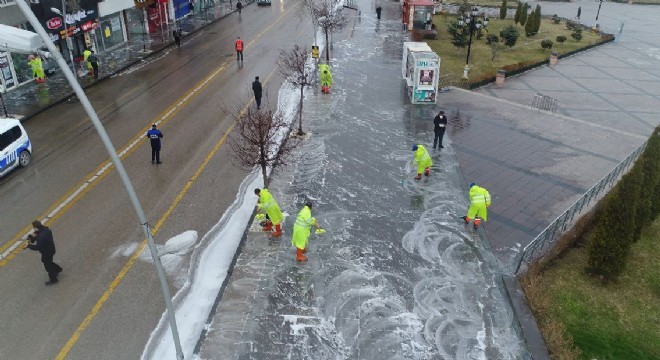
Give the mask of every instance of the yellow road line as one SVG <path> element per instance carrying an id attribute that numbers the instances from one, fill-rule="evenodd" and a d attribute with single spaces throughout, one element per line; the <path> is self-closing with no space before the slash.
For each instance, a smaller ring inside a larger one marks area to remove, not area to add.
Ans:
<path id="1" fill-rule="evenodd" d="M 11 240 L 0 246 L 0 259 L 4 259 L 1 254 L 3 254 L 6 249 L 18 240 L 21 236 L 21 234 L 26 234 L 32 229 L 32 225 L 27 225 L 22 229 Z M 135 88 L 129 91 L 125 94 L 121 95 L 114 103 L 106 105 L 96 112 L 100 113 L 104 111 L 111 106 L 115 106 L 117 101 L 120 101 L 127 97 L 132 95 L 139 88 Z M 84 181 L 75 186 L 71 189 L 63 196 L 58 199 L 55 204 L 57 204 L 63 201 L 70 196 L 73 191 L 81 185 Z M 77 126 L 85 122 L 89 121 L 89 117 L 86 117 L 84 121 L 80 122 Z M 56 206 L 54 205 L 45 213 L 51 212 Z M 0 267 L 5 266 L 5 261 L 0 261 Z"/>
<path id="2" fill-rule="evenodd" d="M 41 220 L 45 224 L 51 223 L 64 213 L 105 177 L 113 167 L 111 160 L 106 160 L 92 172 L 86 175 L 86 179 L 70 190 L 43 214 L 36 218 Z M 176 100 L 174 104 L 169 107 L 142 129 L 123 148 L 118 154 L 122 160 L 136 150 L 139 144 L 145 140 L 144 134 L 151 125 L 151 123 L 164 124 L 187 105 L 190 101 L 198 95 L 211 84 L 212 80 L 226 68 L 228 61 L 224 63 L 204 79 L 196 84 L 194 88 Z M 28 225 L 12 237 L 12 239 L 0 248 L 0 267 L 4 266 L 24 248 L 21 246 L 24 242 L 32 226 Z"/>
<path id="3" fill-rule="evenodd" d="M 46 224 L 51 223 L 78 201 L 102 179 L 107 175 L 108 171 L 112 168 L 112 164 L 110 160 L 106 160 L 92 172 L 85 176 L 86 179 L 70 189 L 66 194 L 59 199 L 44 213 L 36 218 Z M 208 77 L 196 84 L 195 88 L 187 94 L 178 99 L 174 104 L 164 111 L 158 116 L 156 121 L 152 121 L 146 126 L 130 141 L 118 155 L 122 158 L 131 154 L 140 142 L 144 140 L 143 134 L 146 132 L 152 123 L 162 124 L 182 109 L 194 97 L 202 90 L 207 87 L 211 80 L 220 73 L 224 69 L 228 62 L 225 62 Z M 12 237 L 10 241 L 0 246 L 0 267 L 3 267 L 23 249 L 22 245 L 31 229 L 31 225 L 27 225 Z M 251 45 L 265 33 L 286 16 L 293 9 L 291 8 L 282 14 L 270 25 L 256 36 L 248 45 Z"/>
<path id="4" fill-rule="evenodd" d="M 55 359 L 58 360 L 64 360 L 85 330 L 96 316 L 110 296 L 115 290 L 138 258 L 147 245 L 147 240 L 144 239 L 130 258 L 93 307 L 79 326 L 75 331 L 61 350 Z M 225 132 L 223 135 L 192 176 L 177 195 L 167 210 L 152 229 L 152 235 L 155 236 L 165 222 L 183 198 L 213 157 L 223 144 L 228 136 L 235 127 L 235 122 Z M 240 112 L 239 116 L 245 113 L 254 100 L 250 99 Z M 278 68 L 274 68 L 263 83 L 266 84 Z"/>

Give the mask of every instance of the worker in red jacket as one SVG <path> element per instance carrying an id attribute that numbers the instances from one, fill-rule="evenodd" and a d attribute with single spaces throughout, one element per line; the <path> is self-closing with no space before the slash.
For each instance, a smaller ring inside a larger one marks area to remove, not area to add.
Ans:
<path id="1" fill-rule="evenodd" d="M 237 55 L 237 61 L 243 61 L 243 57 L 244 43 L 239 36 L 236 41 L 235 44 L 235 48 Z"/>

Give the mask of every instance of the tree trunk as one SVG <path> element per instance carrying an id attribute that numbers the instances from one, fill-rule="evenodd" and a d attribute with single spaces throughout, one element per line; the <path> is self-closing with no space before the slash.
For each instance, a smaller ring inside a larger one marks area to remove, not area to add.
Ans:
<path id="1" fill-rule="evenodd" d="M 261 166 L 262 174 L 264 181 L 264 188 L 267 188 L 268 186 L 269 180 L 267 176 L 267 169 L 266 164 L 262 162 Z"/>
<path id="2" fill-rule="evenodd" d="M 326 51 L 326 60 L 329 64 L 329 50 L 330 46 L 329 42 L 328 29 L 329 28 L 325 27 L 325 31 Z"/>
<path id="3" fill-rule="evenodd" d="M 300 100 L 299 115 L 299 124 L 298 135 L 303 135 L 304 133 L 302 127 L 302 122 L 303 102 L 303 97 L 304 85 L 301 85 L 300 92 L 301 96 Z"/>
<path id="4" fill-rule="evenodd" d="M 262 143 L 260 151 L 260 162 L 262 174 L 263 178 L 264 188 L 268 188 L 268 184 L 267 169 L 266 154 L 266 150 Z"/>

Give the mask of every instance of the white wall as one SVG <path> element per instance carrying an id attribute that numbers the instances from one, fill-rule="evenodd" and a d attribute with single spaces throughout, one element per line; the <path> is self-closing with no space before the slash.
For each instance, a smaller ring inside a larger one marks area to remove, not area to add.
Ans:
<path id="1" fill-rule="evenodd" d="M 98 3 L 99 13 L 101 17 L 110 15 L 120 11 L 134 7 L 134 0 L 106 0 Z"/>
<path id="2" fill-rule="evenodd" d="M 17 5 L 9 5 L 11 6 L 0 7 L 0 24 L 15 26 L 20 25 L 27 22 L 27 20 L 23 14 L 20 10 Z"/>

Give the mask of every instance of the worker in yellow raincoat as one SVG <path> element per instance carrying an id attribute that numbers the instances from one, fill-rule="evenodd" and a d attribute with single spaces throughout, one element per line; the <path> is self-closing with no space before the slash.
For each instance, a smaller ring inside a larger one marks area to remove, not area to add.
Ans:
<path id="1" fill-rule="evenodd" d="M 83 52 L 83 61 L 87 63 L 88 73 L 94 76 L 94 70 L 92 64 L 92 62 L 88 60 L 92 53 L 92 51 L 88 48 L 86 48 Z"/>
<path id="2" fill-rule="evenodd" d="M 429 176 L 430 174 L 430 169 L 432 165 L 432 161 L 430 156 L 424 145 L 414 144 L 411 150 L 415 152 L 414 157 L 414 161 L 417 166 L 417 175 L 414 180 L 420 180 L 422 176 L 422 172 L 424 172 L 424 175 Z"/>
<path id="3" fill-rule="evenodd" d="M 293 228 L 292 246 L 293 244 L 296 248 L 296 260 L 300 262 L 304 262 L 308 259 L 303 255 L 306 253 L 307 249 L 308 240 L 311 233 L 311 227 L 313 226 L 319 230 L 319 227 L 311 212 L 312 206 L 312 202 L 307 202 L 303 209 L 299 212 Z"/>
<path id="4" fill-rule="evenodd" d="M 482 220 L 487 222 L 487 209 L 491 204 L 491 197 L 489 193 L 486 189 L 479 186 L 472 182 L 469 187 L 470 206 L 467 213 L 463 218 L 466 224 L 469 224 L 471 220 L 474 220 L 474 229 L 477 230 Z"/>
<path id="5" fill-rule="evenodd" d="M 267 216 L 266 221 L 262 229 L 264 231 L 272 231 L 273 224 L 275 227 L 275 231 L 271 236 L 278 237 L 282 235 L 281 224 L 283 219 L 283 215 L 278 204 L 267 188 L 261 189 L 257 188 L 253 191 L 259 198 L 257 206 L 259 210 L 265 212 Z"/>
<path id="6" fill-rule="evenodd" d="M 33 74 L 33 76 L 36 80 L 36 82 L 41 83 L 45 81 L 45 74 L 43 68 L 43 64 L 41 58 L 38 56 L 33 55 L 29 55 L 28 59 L 28 63 L 30 66 L 32 70 Z"/>
<path id="7" fill-rule="evenodd" d="M 322 93 L 324 93 L 329 94 L 330 90 L 331 87 L 333 83 L 333 79 L 329 66 L 323 63 L 319 65 L 319 69 L 320 77 L 322 88 Z"/>

